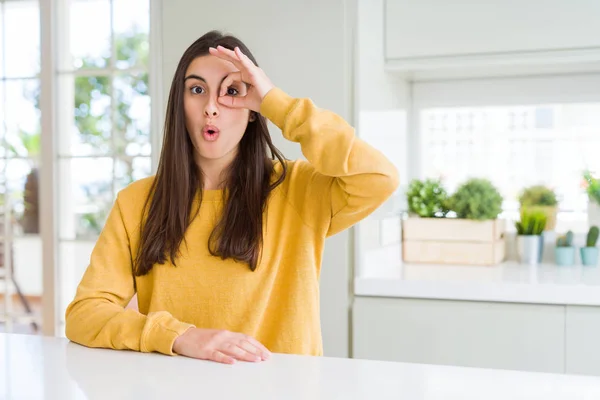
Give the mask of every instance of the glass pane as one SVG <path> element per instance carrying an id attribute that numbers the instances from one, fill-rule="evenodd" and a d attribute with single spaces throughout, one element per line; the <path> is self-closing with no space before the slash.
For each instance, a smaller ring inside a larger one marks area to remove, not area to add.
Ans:
<path id="1" fill-rule="evenodd" d="M 34 77 L 40 72 L 40 25 L 39 6 L 37 1 L 29 1 L 10 1 L 4 3 L 4 19 L 2 24 L 4 29 L 5 63 L 5 73 L 7 77 Z"/>
<path id="2" fill-rule="evenodd" d="M 97 237 L 104 224 L 113 202 L 112 178 L 113 174 L 113 158 L 84 158 L 62 159 L 59 163 L 59 230 L 61 239 L 92 239 Z"/>
<path id="3" fill-rule="evenodd" d="M 596 149 L 600 148 L 600 103 L 538 104 L 516 106 L 445 108 L 424 109 L 421 113 L 423 175 L 443 179 L 448 189 L 452 191 L 469 177 L 484 177 L 489 179 L 497 186 L 504 198 L 504 217 L 517 220 L 520 206 L 517 198 L 524 187 L 540 184 L 548 186 L 556 192 L 561 213 L 568 213 L 572 221 L 586 221 L 587 201 L 581 187 L 582 171 L 586 169 L 600 170 L 600 161 Z"/>
<path id="4" fill-rule="evenodd" d="M 6 160 L 1 158 L 0 159 L 0 215 L 4 215 L 6 204 L 5 200 L 7 191 L 6 166 Z M 0 237 L 4 236 L 4 227 L 0 225 Z M 0 222 L 2 219 L 0 216 Z"/>
<path id="5" fill-rule="evenodd" d="M 92 251 L 95 244 L 95 240 L 87 240 L 89 241 L 60 242 L 58 252 L 59 267 L 59 280 L 60 284 L 59 297 L 59 307 L 58 314 L 62 323 L 64 319 L 66 309 L 75 296 L 77 287 L 89 263 Z"/>
<path id="6" fill-rule="evenodd" d="M 63 75 L 59 80 L 59 93 L 61 93 L 61 104 L 68 104 L 66 99 L 70 98 L 70 102 L 75 107 L 71 108 L 59 108 L 59 151 L 61 155 L 87 156 L 92 155 L 102 155 L 109 154 L 111 149 L 110 86 L 110 78 L 106 76 L 84 76 L 74 77 L 70 75 Z"/>
<path id="7" fill-rule="evenodd" d="M 149 23 L 149 0 L 113 0 L 113 17 L 115 40 L 116 64 L 117 68 L 128 68 L 136 66 L 147 66 L 148 62 L 149 42 L 148 43 Z"/>
<path id="8" fill-rule="evenodd" d="M 114 86 L 116 106 L 116 122 L 114 127 L 115 145 L 115 150 L 116 154 L 139 155 L 150 155 L 150 97 L 148 93 L 148 74 L 144 74 L 126 75 L 115 77 L 114 82 Z"/>
<path id="9" fill-rule="evenodd" d="M 70 33 L 69 38 L 71 51 L 73 59 L 73 66 L 76 68 L 103 68 L 110 65 L 111 47 L 110 40 L 111 42 L 110 2 L 106 0 L 72 0 L 70 10 Z"/>
<path id="10" fill-rule="evenodd" d="M 6 152 L 5 151 L 4 141 L 3 143 L 5 132 L 5 103 L 6 105 L 5 96 L 5 82 L 0 79 L 0 145 L 0 157 L 4 157 Z M 1 8 L 1 2 L 0 4 L 0 10 Z M 1 59 L 0 62 L 1 64 Z"/>
<path id="11" fill-rule="evenodd" d="M 35 235 L 39 234 L 39 173 L 35 163 L 26 159 L 9 159 L 6 164 L 6 189 L 9 195 L 2 198 L 6 210 L 10 213 L 11 226 L 13 235 L 20 236 L 24 234 Z"/>
<path id="12" fill-rule="evenodd" d="M 125 158 L 118 159 L 115 165 L 115 193 L 117 193 L 131 183 L 138 180 L 149 176 L 151 172 L 151 161 L 150 157 L 123 157 Z"/>
<path id="13" fill-rule="evenodd" d="M 4 6 L 4 2 L 0 2 L 0 85 L 1 83 L 1 78 L 4 77 L 5 49 L 4 48 L 4 29 L 1 28 L 5 26 L 4 18 L 5 18 Z M 0 120 L 1 122 L 1 115 Z"/>
<path id="14" fill-rule="evenodd" d="M 40 135 L 40 122 L 41 114 L 39 106 L 40 96 L 40 88 L 38 79 L 31 79 L 27 80 L 22 80 L 6 81 L 5 86 L 6 94 L 5 92 L 6 99 L 11 99 L 5 103 L 5 109 L 6 145 L 3 149 L 8 157 L 28 157 L 35 160 L 39 160 L 41 148 Z"/>

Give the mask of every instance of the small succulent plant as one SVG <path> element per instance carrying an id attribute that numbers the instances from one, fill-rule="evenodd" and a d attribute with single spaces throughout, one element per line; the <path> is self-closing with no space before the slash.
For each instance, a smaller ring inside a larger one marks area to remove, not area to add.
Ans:
<path id="1" fill-rule="evenodd" d="M 562 235 L 557 238 L 556 245 L 558 247 L 572 247 L 573 243 L 573 236 L 574 236 L 572 231 L 568 231 L 565 235 Z"/>
<path id="2" fill-rule="evenodd" d="M 591 226 L 587 234 L 586 243 L 586 247 L 595 247 L 597 243 L 600 231 L 600 229 L 596 226 Z"/>

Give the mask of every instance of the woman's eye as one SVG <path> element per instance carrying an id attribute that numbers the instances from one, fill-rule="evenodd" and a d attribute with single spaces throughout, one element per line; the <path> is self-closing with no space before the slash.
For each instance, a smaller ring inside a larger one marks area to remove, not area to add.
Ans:
<path id="1" fill-rule="evenodd" d="M 236 88 L 230 87 L 227 90 L 227 95 L 234 96 L 238 94 L 239 94 L 239 92 Z"/>
<path id="2" fill-rule="evenodd" d="M 193 94 L 201 94 L 205 91 L 204 90 L 202 87 L 198 86 L 195 86 L 191 88 L 192 95 Z"/>

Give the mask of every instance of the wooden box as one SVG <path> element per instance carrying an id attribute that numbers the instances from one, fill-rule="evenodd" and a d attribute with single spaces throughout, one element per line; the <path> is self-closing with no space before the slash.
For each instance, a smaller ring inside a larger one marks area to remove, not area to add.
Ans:
<path id="1" fill-rule="evenodd" d="M 411 263 L 446 264 L 477 265 L 496 265 L 504 260 L 506 248 L 504 234 L 506 225 L 504 220 L 473 221 L 472 220 L 447 218 L 409 218 L 403 221 L 403 261 Z"/>

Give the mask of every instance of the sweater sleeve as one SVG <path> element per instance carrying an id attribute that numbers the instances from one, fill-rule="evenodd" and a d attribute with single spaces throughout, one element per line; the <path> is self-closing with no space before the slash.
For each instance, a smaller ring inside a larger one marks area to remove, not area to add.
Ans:
<path id="1" fill-rule="evenodd" d="M 389 198 L 397 188 L 399 183 L 398 171 L 392 163 L 379 151 L 357 137 L 352 127 L 344 120 L 333 112 L 317 108 L 310 99 L 294 99 L 278 88 L 273 88 L 265 97 L 261 105 L 261 113 L 281 129 L 283 136 L 287 139 L 300 144 L 301 150 L 307 161 L 297 161 L 292 169 L 288 191 L 288 198 L 307 224 L 329 236 L 337 233 L 351 226 L 367 216 Z"/>
<path id="2" fill-rule="evenodd" d="M 69 340 L 88 347 L 95 347 L 132 350 L 144 352 L 157 352 L 173 355 L 172 347 L 176 338 L 192 326 L 179 321 L 166 311 L 152 313 L 145 315 L 135 310 L 124 308 L 135 294 L 130 243 L 121 210 L 118 197 L 94 248 L 91 257 L 90 262 L 78 287 L 75 297 L 66 310 L 66 335 Z"/>

